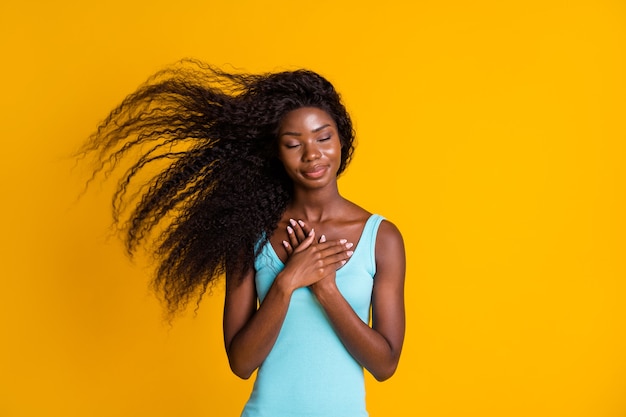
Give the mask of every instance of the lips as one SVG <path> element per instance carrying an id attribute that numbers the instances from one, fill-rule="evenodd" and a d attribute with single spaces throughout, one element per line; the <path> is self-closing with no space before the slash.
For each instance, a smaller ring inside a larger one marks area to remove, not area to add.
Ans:
<path id="1" fill-rule="evenodd" d="M 310 179 L 317 179 L 323 176 L 326 172 L 328 168 L 326 165 L 318 165 L 305 169 L 301 171 L 303 176 Z"/>

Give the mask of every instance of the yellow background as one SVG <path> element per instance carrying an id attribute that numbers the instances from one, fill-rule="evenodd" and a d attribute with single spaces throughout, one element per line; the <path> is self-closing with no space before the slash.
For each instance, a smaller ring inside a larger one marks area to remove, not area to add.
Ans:
<path id="1" fill-rule="evenodd" d="M 622 1 L 314 1 L 114 1 L 3 2 L 0 7 L 1 85 L 0 109 L 2 222 L 0 313 L 0 416 L 39 416 L 237 416 L 252 386 L 230 374 L 221 341 L 222 290 L 206 298 L 197 316 L 186 315 L 170 328 L 162 322 L 158 303 L 148 289 L 149 266 L 127 260 L 118 241 L 109 237 L 109 200 L 112 183 L 97 184 L 77 202 L 86 171 L 68 158 L 107 112 L 151 73 L 185 56 L 253 72 L 306 67 L 326 75 L 340 90 L 355 121 L 359 142 L 354 162 L 340 182 L 344 195 L 397 223 L 405 236 L 408 259 L 406 294 L 408 322 L 406 343 L 398 373 L 384 384 L 367 379 L 370 416 L 626 417 L 626 4 Z"/>

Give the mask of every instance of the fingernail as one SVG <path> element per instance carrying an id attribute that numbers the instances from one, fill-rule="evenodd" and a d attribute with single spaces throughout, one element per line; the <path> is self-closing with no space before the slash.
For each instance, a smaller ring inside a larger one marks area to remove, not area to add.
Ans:
<path id="1" fill-rule="evenodd" d="M 289 246 L 288 242 L 283 240 L 282 243 L 285 248 L 288 248 Z"/>
<path id="2" fill-rule="evenodd" d="M 350 249 L 349 248 L 353 247 L 353 243 L 351 242 L 350 242 L 346 244 L 346 248 Z"/>
<path id="3" fill-rule="evenodd" d="M 344 244 L 348 241 L 345 239 L 341 239 L 340 242 L 342 244 Z"/>
<path id="4" fill-rule="evenodd" d="M 314 234 L 314 229 L 311 229 L 311 230 L 308 235 L 309 236 L 313 236 Z"/>
<path id="5" fill-rule="evenodd" d="M 348 257 L 352 256 L 354 252 L 352 251 L 347 251 L 346 253 Z"/>
<path id="6" fill-rule="evenodd" d="M 298 220 L 298 224 L 302 227 L 306 226 L 305 225 L 305 224 L 302 220 Z"/>
<path id="7" fill-rule="evenodd" d="M 344 260 L 340 262 L 342 263 L 341 264 L 342 266 L 346 264 L 346 262 L 348 261 Z"/>
<path id="8" fill-rule="evenodd" d="M 293 229 L 289 226 L 287 226 L 287 230 L 289 234 L 292 234 L 293 233 Z"/>
<path id="9" fill-rule="evenodd" d="M 293 219 L 289 219 L 290 224 L 293 226 L 297 225 L 296 224 L 296 221 Z"/>
<path id="10" fill-rule="evenodd" d="M 320 238 L 320 242 L 322 242 L 322 243 L 326 241 L 326 239 L 325 235 L 322 235 Z"/>

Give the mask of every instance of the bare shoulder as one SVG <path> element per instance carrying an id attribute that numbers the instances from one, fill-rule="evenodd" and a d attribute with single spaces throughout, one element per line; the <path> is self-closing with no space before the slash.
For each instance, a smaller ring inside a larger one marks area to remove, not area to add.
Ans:
<path id="1" fill-rule="evenodd" d="M 400 231 L 395 224 L 385 218 L 381 223 L 379 227 L 378 235 L 377 239 L 377 243 L 384 243 L 382 244 L 391 243 L 402 243 L 403 241 L 402 235 Z"/>
<path id="2" fill-rule="evenodd" d="M 379 266 L 385 266 L 391 264 L 403 267 L 405 262 L 405 254 L 404 241 L 401 233 L 395 224 L 388 220 L 383 220 L 380 224 L 376 239 L 376 261 Z"/>

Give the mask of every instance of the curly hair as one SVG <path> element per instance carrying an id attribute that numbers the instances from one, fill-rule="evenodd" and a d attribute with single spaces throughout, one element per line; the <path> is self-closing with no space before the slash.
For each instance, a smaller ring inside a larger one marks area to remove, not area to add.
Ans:
<path id="1" fill-rule="evenodd" d="M 258 241 L 267 241 L 274 231 L 292 196 L 292 184 L 277 157 L 277 131 L 284 114 L 302 107 L 315 107 L 326 111 L 336 122 L 341 143 L 342 157 L 337 176 L 344 171 L 353 154 L 355 134 L 350 117 L 332 83 L 310 70 L 300 70 L 260 74 L 230 73 L 196 60 L 185 59 L 156 73 L 112 110 L 80 150 L 79 155 L 93 155 L 97 160 L 92 179 L 100 173 L 107 177 L 125 161 L 130 161 L 129 168 L 122 174 L 112 199 L 114 224 L 123 231 L 126 249 L 131 257 L 143 243 L 152 242 L 157 265 L 152 283 L 154 290 L 160 294 L 170 317 L 184 309 L 192 299 L 198 306 L 208 288 L 228 271 L 227 276 L 242 276 L 253 267 Z"/>

